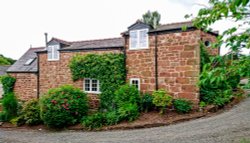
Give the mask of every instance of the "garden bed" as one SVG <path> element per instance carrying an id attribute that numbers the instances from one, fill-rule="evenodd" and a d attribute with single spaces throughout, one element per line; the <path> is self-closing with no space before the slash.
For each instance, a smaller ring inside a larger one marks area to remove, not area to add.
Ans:
<path id="1" fill-rule="evenodd" d="M 232 108 L 232 107 L 240 102 L 245 98 L 242 97 L 240 98 L 233 98 L 233 100 L 222 108 L 216 108 L 209 106 L 203 111 L 193 111 L 188 114 L 179 114 L 173 111 L 167 111 L 165 114 L 161 115 L 158 112 L 154 111 L 146 113 L 141 113 L 140 117 L 136 120 L 132 122 L 122 122 L 116 125 L 109 126 L 103 127 L 95 130 L 93 131 L 110 130 L 120 130 L 131 129 L 146 128 L 164 126 L 181 122 L 197 119 L 197 118 L 208 117 L 216 115 L 221 113 Z M 21 129 L 42 130 L 51 130 L 44 125 L 30 126 L 25 125 L 18 127 L 17 127 L 12 124 L 7 122 L 2 124 L 2 126 L 0 126 L 0 128 L 15 129 Z M 71 126 L 66 129 L 68 130 L 85 130 L 81 124 L 76 124 L 78 125 Z"/>

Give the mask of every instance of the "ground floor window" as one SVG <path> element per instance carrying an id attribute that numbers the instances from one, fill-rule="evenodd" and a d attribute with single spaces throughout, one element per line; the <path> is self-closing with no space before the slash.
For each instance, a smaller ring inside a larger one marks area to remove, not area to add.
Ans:
<path id="1" fill-rule="evenodd" d="M 131 85 L 135 86 L 140 92 L 140 79 L 138 78 L 131 78 L 130 81 L 130 85 Z"/>
<path id="2" fill-rule="evenodd" d="M 100 89 L 99 86 L 100 88 L 99 81 L 100 80 L 95 79 L 85 78 L 84 81 L 84 91 L 88 93 L 100 93 Z"/>

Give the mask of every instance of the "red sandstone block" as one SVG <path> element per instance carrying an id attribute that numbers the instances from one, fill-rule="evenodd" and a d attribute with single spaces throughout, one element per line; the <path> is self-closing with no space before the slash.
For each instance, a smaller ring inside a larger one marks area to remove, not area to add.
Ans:
<path id="1" fill-rule="evenodd" d="M 185 74 L 186 77 L 198 77 L 199 76 L 199 72 L 197 71 L 186 71 Z"/>
<path id="2" fill-rule="evenodd" d="M 198 90 L 198 88 L 194 85 L 182 85 L 182 91 L 185 92 L 197 92 Z"/>
<path id="3" fill-rule="evenodd" d="M 184 93 L 180 93 L 176 94 L 178 95 L 178 98 L 184 98 L 190 100 L 197 100 L 196 94 L 194 93 L 182 92 Z"/>
<path id="4" fill-rule="evenodd" d="M 183 51 L 185 52 L 181 52 L 181 58 L 193 58 L 194 56 L 194 51 Z"/>
<path id="5" fill-rule="evenodd" d="M 190 82 L 189 78 L 183 78 L 180 77 L 176 78 L 176 83 L 185 84 L 189 84 Z"/>

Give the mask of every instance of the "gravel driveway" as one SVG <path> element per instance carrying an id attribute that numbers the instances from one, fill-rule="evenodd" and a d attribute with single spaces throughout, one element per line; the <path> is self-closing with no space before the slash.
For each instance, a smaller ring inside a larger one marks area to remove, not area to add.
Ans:
<path id="1" fill-rule="evenodd" d="M 70 143 L 113 143 L 179 143 L 230 143 L 239 142 L 244 139 L 250 142 L 250 97 L 229 111 L 225 112 L 213 117 L 199 119 L 195 120 L 168 126 L 136 130 L 116 131 L 91 132 L 71 131 L 54 132 L 42 131 L 35 131 L 19 130 L 13 131 L 4 129 L 0 129 L 0 142 L 11 143 L 21 142 L 26 143 L 63 143 L 61 142 Z"/>

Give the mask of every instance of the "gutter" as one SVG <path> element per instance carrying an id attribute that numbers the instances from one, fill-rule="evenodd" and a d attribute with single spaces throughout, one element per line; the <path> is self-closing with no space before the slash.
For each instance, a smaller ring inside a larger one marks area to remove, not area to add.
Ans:
<path id="1" fill-rule="evenodd" d="M 39 99 L 40 89 L 40 71 L 39 73 L 40 69 L 39 71 L 40 66 L 39 65 L 39 59 L 40 61 L 39 56 L 37 53 L 37 71 L 38 69 L 37 74 L 37 99 Z"/>
<path id="2" fill-rule="evenodd" d="M 155 35 L 155 52 L 154 50 L 155 54 L 154 52 L 155 56 L 154 54 L 155 62 L 155 90 L 158 90 L 159 86 L 158 81 L 158 33 L 153 34 Z"/>

